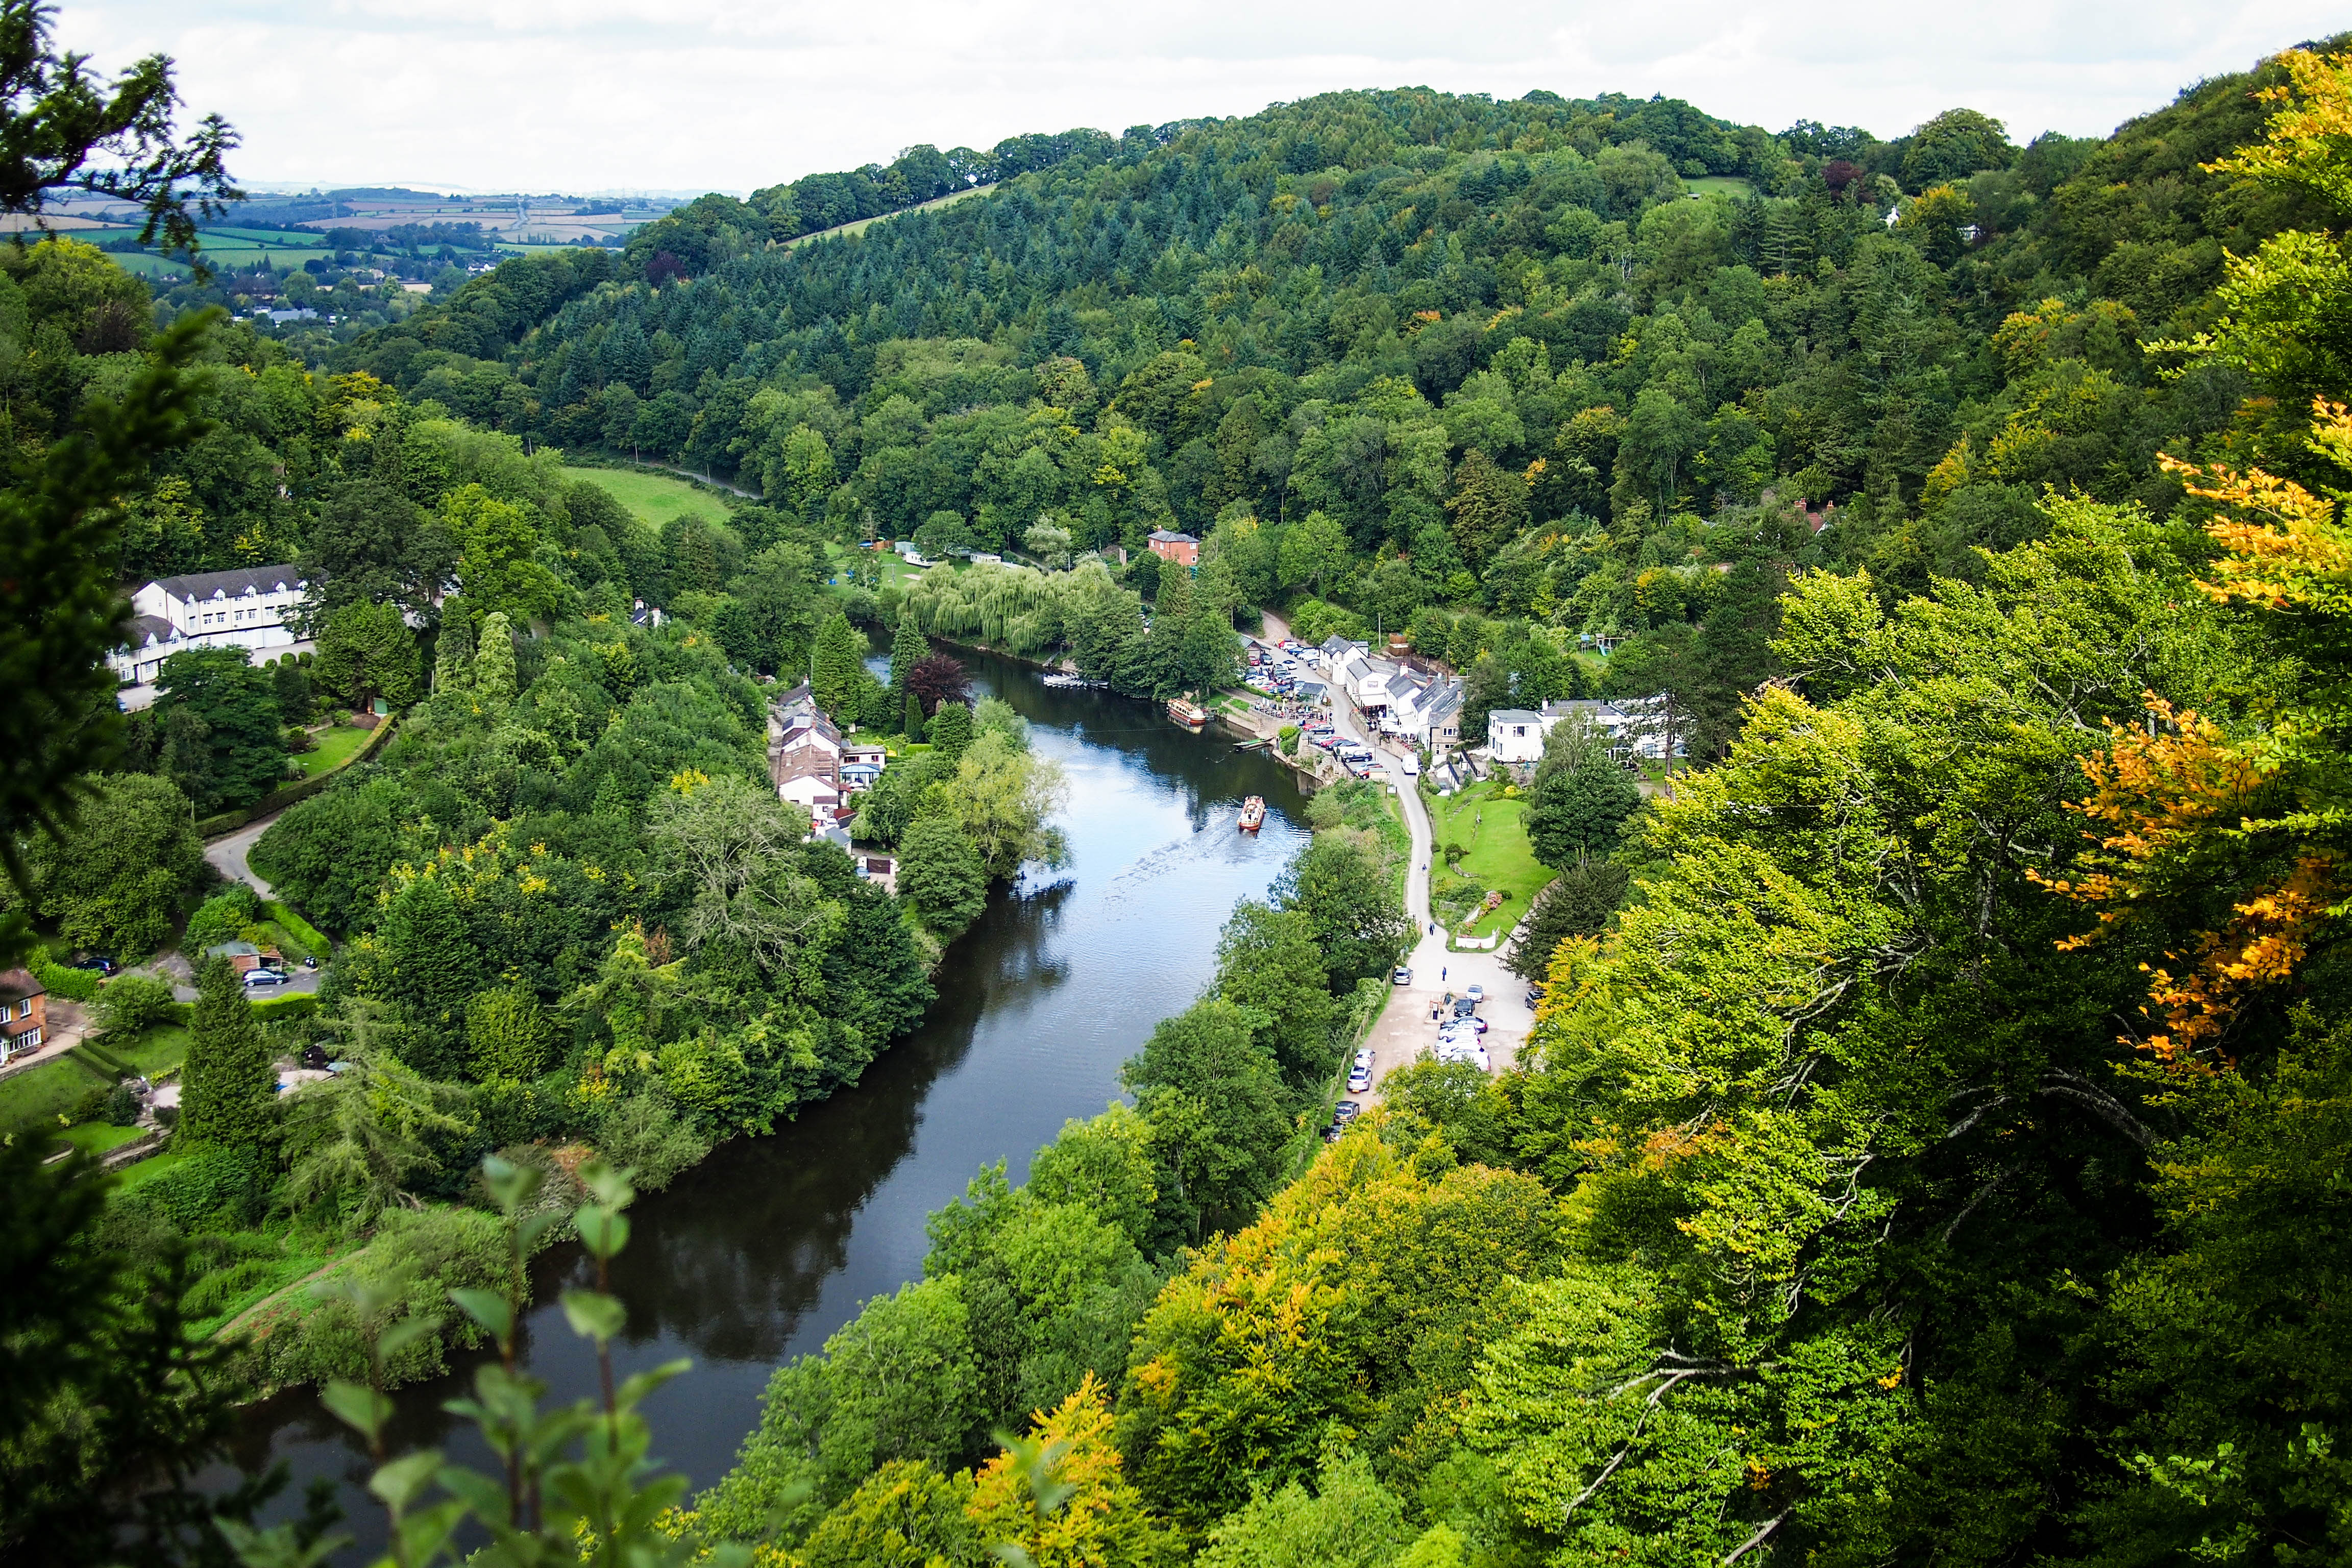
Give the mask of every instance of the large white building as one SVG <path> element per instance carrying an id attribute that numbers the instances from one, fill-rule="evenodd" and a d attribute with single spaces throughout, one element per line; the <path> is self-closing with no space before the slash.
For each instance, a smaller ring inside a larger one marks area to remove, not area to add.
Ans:
<path id="1" fill-rule="evenodd" d="M 1685 736 L 1674 731 L 1672 709 L 1664 695 L 1646 699 L 1553 700 L 1543 703 L 1539 711 L 1518 709 L 1494 709 L 1488 715 L 1487 753 L 1497 763 L 1524 767 L 1540 760 L 1549 735 L 1566 718 L 1576 713 L 1603 735 L 1615 751 L 1654 762 L 1685 755 Z"/>
<path id="2" fill-rule="evenodd" d="M 278 564 L 170 577 L 148 583 L 134 594 L 128 644 L 110 657 L 110 664 L 123 683 L 146 685 L 157 679 L 163 661 L 174 653 L 202 647 L 237 647 L 257 651 L 291 648 L 299 640 L 287 617 L 302 601 L 308 585 L 292 564 Z"/>

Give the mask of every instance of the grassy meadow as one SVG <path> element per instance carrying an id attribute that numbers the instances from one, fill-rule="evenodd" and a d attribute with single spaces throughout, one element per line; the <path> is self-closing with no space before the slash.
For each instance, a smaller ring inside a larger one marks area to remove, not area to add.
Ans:
<path id="1" fill-rule="evenodd" d="M 714 494 L 680 479 L 629 469 L 569 467 L 563 470 L 568 479 L 591 481 L 606 490 L 642 521 L 657 527 L 683 515 L 711 521 L 725 521 L 730 509 Z"/>

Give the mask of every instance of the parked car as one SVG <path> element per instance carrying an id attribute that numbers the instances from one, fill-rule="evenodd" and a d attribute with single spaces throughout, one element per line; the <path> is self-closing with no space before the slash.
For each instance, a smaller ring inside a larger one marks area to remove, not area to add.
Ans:
<path id="1" fill-rule="evenodd" d="M 1342 1122 L 1350 1121 L 1361 1114 L 1362 1107 L 1359 1102 L 1349 1100 L 1341 1100 L 1336 1105 L 1334 1112 L 1335 1118 Z"/>
<path id="2" fill-rule="evenodd" d="M 1407 985 L 1412 982 L 1412 973 L 1409 966 L 1400 964 L 1392 970 L 1391 980 L 1394 985 Z"/>
<path id="3" fill-rule="evenodd" d="M 1360 1093 L 1369 1090 L 1372 1082 L 1371 1071 L 1369 1066 L 1359 1064 L 1351 1069 L 1347 1085 L 1348 1090 L 1352 1093 Z"/>
<path id="4" fill-rule="evenodd" d="M 261 989 L 273 988 L 281 984 L 282 976 L 271 970 L 257 969 L 245 973 L 242 983 L 247 989 Z"/>
<path id="5" fill-rule="evenodd" d="M 1539 985 L 1531 985 L 1525 994 L 1524 1002 L 1531 1010 L 1539 1005 L 1543 996 L 1543 988 Z"/>
<path id="6" fill-rule="evenodd" d="M 310 956 L 306 956 L 301 961 L 303 969 L 315 971 L 319 966 L 317 958 Z"/>
<path id="7" fill-rule="evenodd" d="M 114 973 L 116 966 L 113 961 L 102 955 L 84 953 L 76 956 L 67 966 L 75 969 L 93 972 L 102 976 L 110 976 Z"/>
<path id="8" fill-rule="evenodd" d="M 1466 987 L 1465 996 L 1475 1005 L 1484 1000 L 1485 994 L 1483 984 L 1475 983 Z"/>
<path id="9" fill-rule="evenodd" d="M 1472 1017 L 1475 1014 L 1476 1004 L 1472 998 L 1465 996 L 1455 1000 L 1453 1008 L 1453 1016 L 1458 1019 Z"/>

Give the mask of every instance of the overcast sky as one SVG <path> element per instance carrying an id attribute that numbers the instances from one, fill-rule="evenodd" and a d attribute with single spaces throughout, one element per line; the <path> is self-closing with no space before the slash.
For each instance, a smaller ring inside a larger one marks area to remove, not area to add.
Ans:
<path id="1" fill-rule="evenodd" d="M 1513 98 L 1539 86 L 1573 98 L 1608 90 L 1682 97 L 1717 116 L 1780 130 L 1801 116 L 1895 135 L 1944 108 L 1965 104 L 2003 118 L 2019 142 L 2044 130 L 2101 135 L 2202 76 L 2235 69 L 2352 20 L 2340 0 L 2002 0 L 1893 6 L 1691 0 L 1562 4 L 1368 1 L 1090 6 L 1056 0 L 878 0 L 817 5 L 796 0 L 63 0 L 61 38 L 111 68 L 154 49 L 175 57 L 188 105 L 225 114 L 245 137 L 233 171 L 252 182 L 391 183 L 487 190 L 737 190 L 888 158 L 913 142 L 985 147 L 1011 133 L 1239 114 L 1336 88 L 1414 85 Z"/>

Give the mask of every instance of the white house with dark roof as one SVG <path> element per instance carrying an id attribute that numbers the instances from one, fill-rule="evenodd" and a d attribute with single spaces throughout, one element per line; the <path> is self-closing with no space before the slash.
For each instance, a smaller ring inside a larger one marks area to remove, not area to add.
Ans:
<path id="1" fill-rule="evenodd" d="M 287 618 L 303 600 L 308 584 L 291 563 L 173 576 L 148 582 L 132 595 L 133 616 L 126 646 L 110 656 L 110 663 L 123 682 L 145 685 L 157 679 L 163 660 L 177 652 L 204 647 L 236 647 L 257 652 L 295 648 L 299 640 Z"/>

